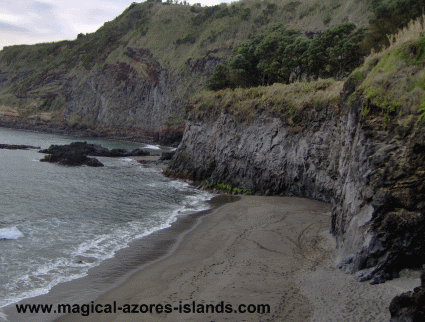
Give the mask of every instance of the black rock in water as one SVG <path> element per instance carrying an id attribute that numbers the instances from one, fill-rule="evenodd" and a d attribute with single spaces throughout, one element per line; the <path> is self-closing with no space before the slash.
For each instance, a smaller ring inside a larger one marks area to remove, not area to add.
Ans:
<path id="1" fill-rule="evenodd" d="M 87 144 L 87 142 L 74 142 L 68 145 L 52 145 L 47 149 L 40 150 L 39 152 L 49 154 L 39 161 L 45 162 L 58 163 L 66 165 L 73 165 L 102 166 L 104 165 L 98 160 L 94 158 L 89 158 L 88 155 L 92 156 L 115 157 L 144 156 L 149 155 L 149 152 L 139 149 L 129 151 L 122 149 L 114 149 L 110 150 L 99 145 L 91 144 Z"/>
<path id="2" fill-rule="evenodd" d="M 0 144 L 0 149 L 4 149 L 15 150 L 19 149 L 21 150 L 36 149 L 40 149 L 40 147 L 31 146 L 27 145 L 14 145 L 4 144 Z"/>
<path id="3" fill-rule="evenodd" d="M 425 321 L 425 271 L 421 275 L 421 286 L 416 288 L 412 291 L 407 292 L 395 297 L 391 302 L 389 308 L 391 315 L 391 322 L 416 322 Z"/>
<path id="4" fill-rule="evenodd" d="M 87 158 L 87 162 L 86 160 L 85 165 L 95 167 L 102 167 L 104 166 L 98 159 L 94 158 Z"/>
<path id="5" fill-rule="evenodd" d="M 110 150 L 99 145 L 93 144 L 87 144 L 87 142 L 74 142 L 68 145 L 52 145 L 47 149 L 42 150 L 38 152 L 52 154 L 65 152 L 70 151 L 78 151 L 86 155 L 94 156 L 113 157 L 118 157 L 141 156 L 146 156 L 150 153 L 141 149 L 137 149 L 130 151 L 123 149 L 114 149 Z"/>
<path id="6" fill-rule="evenodd" d="M 135 149 L 131 151 L 128 156 L 146 156 L 150 155 L 150 153 L 144 150 L 140 149 Z"/>
<path id="7" fill-rule="evenodd" d="M 79 151 L 73 150 L 58 152 L 46 155 L 43 159 L 39 161 L 44 162 L 57 163 L 65 165 L 72 165 L 76 166 L 81 165 L 93 166 L 98 167 L 103 165 L 100 161 L 94 158 L 90 158 L 86 155 Z"/>

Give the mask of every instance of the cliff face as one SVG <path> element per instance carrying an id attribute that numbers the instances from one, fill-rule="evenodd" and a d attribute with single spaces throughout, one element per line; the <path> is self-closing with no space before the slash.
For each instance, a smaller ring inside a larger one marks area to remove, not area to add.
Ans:
<path id="1" fill-rule="evenodd" d="M 282 23 L 303 33 L 316 34 L 348 20 L 360 26 L 367 23 L 367 5 L 351 0 L 345 6 L 334 6 L 330 0 L 324 2 L 332 17 L 331 21 L 323 22 L 323 14 L 315 3 L 310 10 L 299 2 L 286 0 L 274 4 L 258 1 L 245 1 L 208 7 L 191 6 L 157 2 L 132 3 L 121 15 L 106 23 L 93 34 L 79 34 L 75 40 L 31 45 L 22 45 L 6 47 L 0 51 L 0 125 L 28 126 L 48 129 L 55 126 L 67 129 L 86 129 L 93 132 L 106 133 L 152 135 L 160 139 L 165 137 L 168 144 L 181 135 L 183 108 L 188 97 L 204 88 L 215 66 L 228 58 L 234 48 L 240 43 L 252 36 L 263 33 L 276 23 Z"/>
<path id="2" fill-rule="evenodd" d="M 306 197 L 332 203 L 332 233 L 336 238 L 339 255 L 336 264 L 347 273 L 355 273 L 358 280 L 369 280 L 373 283 L 379 283 L 396 276 L 400 268 L 418 265 L 425 262 L 424 247 L 425 174 L 424 170 L 425 148 L 423 141 L 424 129 L 400 128 L 383 131 L 372 121 L 364 119 L 361 112 L 362 104 L 359 100 L 350 104 L 344 100 L 339 112 L 328 106 L 307 107 L 298 121 L 299 127 L 291 125 L 287 122 L 266 112 L 262 112 L 252 121 L 243 121 L 233 114 L 220 112 L 217 116 L 189 118 L 183 138 L 170 165 L 171 170 L 188 174 L 196 179 L 226 184 L 267 194 Z"/>
<path id="3" fill-rule="evenodd" d="M 199 76 L 203 77 L 212 73 L 213 68 L 221 61 L 207 55 L 201 59 L 187 59 L 186 64 L 190 73 L 186 74 L 180 74 L 162 66 L 149 50 L 127 47 L 124 55 L 129 58 L 129 63 L 117 62 L 113 64 L 106 64 L 100 69 L 92 70 L 88 78 L 81 83 L 78 78 L 74 82 L 72 94 L 67 101 L 65 113 L 65 118 L 70 118 L 75 114 L 87 119 L 90 123 L 109 127 L 140 128 L 150 132 L 154 132 L 164 125 L 169 118 L 173 116 L 181 117 L 182 110 L 190 91 L 200 87 L 195 80 Z"/>
<path id="4" fill-rule="evenodd" d="M 73 83 L 73 90 L 67 102 L 64 116 L 71 119 L 74 114 L 80 116 L 91 123 L 108 127 L 135 127 L 150 131 L 154 131 L 164 124 L 173 113 L 180 113 L 183 97 L 175 97 L 174 93 L 179 92 L 181 84 L 181 77 L 173 74 L 159 63 L 148 50 L 128 48 L 125 54 L 132 59 L 130 63 L 120 62 L 113 64 L 104 64 L 102 68 L 92 70 L 89 76 L 83 82 L 77 77 Z"/>
<path id="5" fill-rule="evenodd" d="M 55 72 L 45 72 L 37 76 L 38 81 L 37 85 L 32 86 L 31 90 L 18 93 L 14 98 L 12 104 L 0 105 L 0 119 L 7 123 L 40 125 L 59 124 L 66 126 L 97 128 L 111 131 L 128 130 L 138 131 L 142 134 L 152 135 L 160 130 L 171 119 L 181 119 L 183 106 L 190 92 L 200 87 L 197 83 L 197 76 L 202 77 L 211 73 L 220 60 L 206 56 L 195 61 L 188 60 L 186 64 L 189 72 L 181 74 L 164 67 L 160 63 L 149 50 L 145 49 L 127 47 L 124 53 L 126 62 L 105 63 L 100 67 L 95 67 L 89 72 L 78 68 L 74 70 L 61 73 Z M 11 72 L 2 74 L 0 81 L 0 86 L 7 87 L 24 80 L 29 77 Z"/>

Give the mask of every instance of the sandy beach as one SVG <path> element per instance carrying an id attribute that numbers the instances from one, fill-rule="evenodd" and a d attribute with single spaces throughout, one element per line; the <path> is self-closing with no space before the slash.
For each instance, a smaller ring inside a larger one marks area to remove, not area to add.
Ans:
<path id="1" fill-rule="evenodd" d="M 173 307 L 204 304 L 231 304 L 233 309 L 238 309 L 240 304 L 266 304 L 270 306 L 270 313 L 181 313 L 175 309 L 170 313 L 127 314 L 122 312 L 114 314 L 91 314 L 85 318 L 78 314 L 71 314 L 60 317 L 57 321 L 259 321 L 389 321 L 388 305 L 394 296 L 419 285 L 419 271 L 404 271 L 399 279 L 375 286 L 354 281 L 353 277 L 333 268 L 334 242 L 329 233 L 330 217 L 330 205 L 308 199 L 279 197 L 244 196 L 239 201 L 228 203 L 197 219 L 196 223 L 183 234 L 168 253 L 134 273 L 118 286 L 99 297 L 93 302 L 104 304 L 116 302 L 121 308 L 126 304 L 136 305 L 169 304 Z"/>
<path id="2" fill-rule="evenodd" d="M 102 309 L 115 302 L 117 307 L 143 310 L 154 305 L 152 313 L 124 313 L 125 309 L 112 313 L 89 312 L 88 316 L 83 316 L 82 312 L 64 315 L 54 314 L 17 314 L 13 305 L 4 311 L 10 321 L 132 321 L 339 321 L 389 321 L 390 317 L 388 307 L 393 297 L 420 285 L 419 271 L 406 270 L 401 272 L 400 278 L 377 285 L 356 282 L 352 276 L 343 273 L 334 267 L 335 243 L 329 232 L 331 208 L 329 204 L 302 198 L 252 196 L 242 196 L 239 200 L 223 204 L 212 210 L 183 217 L 175 222 L 171 227 L 158 231 L 133 243 L 127 248 L 116 253 L 115 257 L 90 270 L 87 277 L 56 285 L 48 294 L 25 300 L 20 303 L 58 303 L 102 305 Z M 270 313 L 257 312 L 247 313 L 247 308 L 256 309 L 260 310 L 265 305 L 270 308 Z M 220 305 L 226 308 L 231 304 L 231 313 L 221 313 Z M 205 313 L 206 304 L 214 306 L 214 313 Z M 237 312 L 240 305 L 244 305 L 245 313 Z M 204 307 L 204 313 L 192 313 L 200 308 Z M 173 309 L 168 314 L 164 309 L 167 305 Z M 154 313 L 159 304 L 163 312 Z M 184 313 L 185 304 L 190 313 Z"/>

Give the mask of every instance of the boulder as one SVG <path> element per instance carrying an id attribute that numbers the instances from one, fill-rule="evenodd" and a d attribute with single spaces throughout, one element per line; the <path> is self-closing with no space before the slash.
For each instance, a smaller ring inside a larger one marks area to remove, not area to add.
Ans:
<path id="1" fill-rule="evenodd" d="M 175 153 L 175 151 L 171 151 L 169 152 L 162 152 L 160 159 L 161 160 L 171 160 Z"/>
<path id="2" fill-rule="evenodd" d="M 421 275 L 421 286 L 416 288 L 412 291 L 407 292 L 395 297 L 391 302 L 389 308 L 391 315 L 391 322 L 416 322 L 425 321 L 425 270 Z"/>
<path id="3" fill-rule="evenodd" d="M 57 163 L 65 165 L 70 165 L 75 166 L 84 165 L 98 167 L 104 165 L 100 161 L 94 158 L 90 158 L 86 155 L 80 151 L 76 150 L 68 150 L 65 151 L 49 154 L 44 157 L 44 158 L 40 160 L 42 162 Z"/>

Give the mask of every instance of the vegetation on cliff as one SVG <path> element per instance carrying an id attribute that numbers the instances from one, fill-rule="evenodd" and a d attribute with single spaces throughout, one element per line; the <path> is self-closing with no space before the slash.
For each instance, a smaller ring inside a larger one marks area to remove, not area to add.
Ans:
<path id="1" fill-rule="evenodd" d="M 277 84 L 269 89 L 248 90 L 245 97 L 244 91 L 226 92 L 229 107 L 251 117 L 264 102 L 273 113 L 280 113 L 287 108 L 288 119 L 297 119 L 297 111 L 309 106 L 331 103 L 336 106 L 337 93 L 343 84 L 333 80 L 325 81 L 321 80 L 316 84 L 300 84 L 301 80 L 331 77 L 340 80 L 361 63 L 365 52 L 389 43 L 392 38 L 386 35 L 404 27 L 411 18 L 419 17 L 418 10 L 423 7 L 423 1 L 403 0 L 382 0 L 344 1 L 337 0 L 281 1 L 244 0 L 238 2 L 207 7 L 174 4 L 170 1 L 164 2 L 152 1 L 132 4 L 119 16 L 91 34 L 79 34 L 76 40 L 26 46 L 10 46 L 0 52 L 0 115 L 3 121 L 15 123 L 19 119 L 37 123 L 56 123 L 68 126 L 90 128 L 100 131 L 127 128 L 138 128 L 162 133 L 169 123 L 179 123 L 171 128 L 182 129 L 183 108 L 190 96 L 205 88 L 210 77 L 209 88 L 216 89 L 227 87 L 247 87 L 295 82 L 292 88 Z M 381 93 L 376 92 L 368 77 L 362 88 L 373 104 L 377 105 Z M 192 99 L 196 106 L 214 104 L 211 93 L 201 92 Z M 414 92 L 413 106 L 421 105 L 420 87 L 411 84 L 406 93 Z M 355 74 L 359 82 L 368 72 L 365 63 Z M 153 104 L 157 104 L 155 121 L 145 122 L 154 118 L 141 110 L 150 110 Z M 291 91 L 298 91 L 303 94 L 299 104 L 297 94 L 286 95 Z M 324 88 L 328 88 L 329 94 L 322 94 Z M 393 112 L 389 106 L 387 119 Z M 414 82 L 420 82 L 420 72 Z M 419 57 L 415 66 L 421 65 Z M 376 68 L 369 73 L 376 74 Z"/>
<path id="2" fill-rule="evenodd" d="M 346 273 L 354 273 L 357 280 L 377 284 L 396 277 L 402 268 L 417 268 L 424 264 L 425 194 L 424 96 L 425 38 L 420 18 L 399 34 L 390 36 L 393 45 L 381 52 L 373 52 L 344 82 L 331 79 L 247 88 L 229 88 L 216 91 L 206 91 L 193 96 L 186 109 L 189 120 L 185 134 L 170 165 L 171 170 L 189 175 L 198 180 L 206 180 L 208 184 L 219 183 L 223 186 L 251 189 L 255 193 L 278 195 L 294 195 L 332 202 L 332 233 L 336 237 L 339 251 L 336 264 Z"/>
<path id="3" fill-rule="evenodd" d="M 358 28 L 352 23 L 346 23 L 340 24 L 333 28 L 326 30 L 322 36 L 310 40 L 293 29 L 287 29 L 283 24 L 279 23 L 270 27 L 266 33 L 253 37 L 237 46 L 229 59 L 215 68 L 213 75 L 207 85 L 209 89 L 215 90 L 230 87 L 249 87 L 263 85 L 270 85 L 277 82 L 288 84 L 294 81 L 307 80 L 311 78 L 317 79 L 319 77 L 341 79 L 349 73 L 360 64 L 363 55 L 361 46 L 367 28 Z"/>
<path id="4" fill-rule="evenodd" d="M 283 24 L 279 23 L 271 26 L 266 32 L 249 38 L 234 49 L 230 58 L 215 68 L 212 76 L 206 86 L 213 91 L 229 87 L 249 87 L 263 85 L 270 85 L 276 82 L 287 84 L 294 81 L 317 79 L 318 77 L 325 78 L 343 79 L 362 63 L 365 55 L 388 46 L 396 40 L 392 36 L 407 26 L 411 21 L 419 18 L 419 23 L 423 29 L 424 19 L 422 15 L 425 7 L 425 1 L 409 0 L 392 0 L 384 2 L 380 0 L 367 1 L 372 12 L 368 25 L 357 29 L 355 24 L 345 22 L 327 30 L 319 37 L 309 39 L 295 30 L 286 28 Z"/>
<path id="5" fill-rule="evenodd" d="M 206 180 L 202 181 L 202 187 L 205 188 L 210 189 L 214 191 L 216 190 L 220 192 L 225 192 L 235 194 L 244 194 L 249 195 L 253 194 L 252 190 L 248 189 L 245 189 L 237 187 L 233 187 L 227 184 L 217 183 L 212 183 Z"/>
<path id="6" fill-rule="evenodd" d="M 0 53 L 0 105 L 2 120 L 13 123 L 24 119 L 30 122 L 41 123 L 51 122 L 71 126 L 83 126 L 95 129 L 143 126 L 143 120 L 133 122 L 124 114 L 134 115 L 133 110 L 148 109 L 151 102 L 138 97 L 135 84 L 165 88 L 170 92 L 165 99 L 154 98 L 156 102 L 161 102 L 161 117 L 152 127 L 159 128 L 171 119 L 181 118 L 183 105 L 188 96 L 204 88 L 214 67 L 231 56 L 232 49 L 244 41 L 267 31 L 272 25 L 279 23 L 311 38 L 347 20 L 361 26 L 368 22 L 368 1 L 313 0 L 305 1 L 267 1 L 245 0 L 229 4 L 205 7 L 174 4 L 169 1 L 163 3 L 157 2 L 132 3 L 120 16 L 106 23 L 97 32 L 90 34 L 79 34 L 75 40 L 41 44 L 5 47 Z M 102 118 L 97 117 L 103 113 L 94 111 L 93 102 L 83 96 L 100 95 L 99 101 L 108 103 L 108 115 Z M 116 97 L 120 96 L 120 105 L 106 97 L 113 87 Z M 98 88 L 92 84 L 100 79 L 111 84 L 106 88 Z M 162 72 L 167 73 L 166 82 L 159 77 Z"/>
<path id="7" fill-rule="evenodd" d="M 396 127 L 408 128 L 425 119 L 425 36 L 422 22 L 424 17 L 412 22 L 404 30 L 393 36 L 393 44 L 385 50 L 372 54 L 366 58 L 364 64 L 353 72 L 349 80 L 355 83 L 357 90 L 357 96 L 362 95 L 364 99 L 362 114 L 370 123 L 379 119 L 383 129 L 392 130 Z"/>
<path id="8" fill-rule="evenodd" d="M 419 18 L 423 27 L 423 20 L 422 15 L 424 14 L 425 2 L 424 0 L 389 0 L 385 1 L 381 0 L 370 0 L 369 4 L 372 14 L 368 28 L 369 32 L 366 37 L 364 44 L 364 46 L 368 51 L 372 48 L 375 50 L 380 50 L 391 45 L 391 36 L 397 33 L 401 30 L 409 25 L 412 19 L 415 20 Z"/>
<path id="9" fill-rule="evenodd" d="M 340 71 L 352 70 L 345 87 L 357 88 L 356 93 L 350 97 L 350 103 L 359 98 L 363 103 L 362 115 L 370 122 L 378 123 L 382 130 L 394 130 L 397 126 L 407 128 L 425 120 L 425 38 L 423 21 L 425 16 L 421 16 L 405 25 L 406 17 L 392 25 L 393 30 L 399 30 L 393 26 L 406 26 L 396 34 L 385 35 L 385 39 L 391 39 L 391 46 L 377 52 L 370 48 L 372 53 L 361 60 L 360 49 L 369 43 L 370 31 L 365 33 L 365 28 L 355 31 L 353 24 L 341 24 L 326 31 L 322 37 L 309 40 L 301 37 L 296 31 L 287 29 L 281 25 L 273 25 L 268 32 L 246 41 L 235 49 L 232 56 L 224 63 L 217 66 L 209 83 L 209 87 L 217 92 L 205 91 L 193 96 L 186 110 L 193 117 L 203 117 L 209 113 L 215 114 L 219 111 L 229 112 L 251 121 L 256 113 L 266 110 L 285 119 L 291 126 L 305 108 L 329 105 L 337 112 L 339 108 L 340 92 L 346 95 L 352 94 L 352 90 L 347 94 L 342 83 L 335 80 L 344 74 Z M 313 75 L 332 78 L 316 80 L 312 82 L 300 81 L 301 75 L 308 79 L 313 66 L 319 66 Z M 265 65 L 269 69 L 261 70 L 262 62 L 270 58 L 284 60 L 293 59 L 291 63 L 282 64 L 271 60 Z M 264 79 L 273 83 L 280 80 L 288 84 L 290 79 L 295 83 L 286 85 L 280 82 L 268 87 L 261 86 L 246 88 L 264 83 Z M 347 46 L 354 51 L 354 55 L 345 55 L 341 50 Z M 272 50 L 263 50 L 262 47 L 272 42 L 275 46 Z M 295 54 L 298 43 L 305 53 Z M 313 51 L 321 52 L 320 59 L 314 59 Z M 398 1 L 398 6 L 403 9 L 407 1 Z M 289 70 L 283 71 L 280 66 L 292 66 Z M 332 45 L 327 39 L 338 40 Z M 382 8 L 395 4 L 391 2 Z M 361 67 L 354 69 L 362 61 Z M 342 47 L 337 43 L 346 43 Z M 371 21 L 375 23 L 376 15 Z M 349 57 L 344 65 L 345 57 Z M 345 68 L 341 69 L 343 63 Z M 286 78 L 282 79 L 284 73 Z M 379 47 L 379 43 L 374 44 Z"/>
<path id="10" fill-rule="evenodd" d="M 189 104 L 185 107 L 189 119 L 212 119 L 222 112 L 229 113 L 237 117 L 241 121 L 252 121 L 256 115 L 266 112 L 281 118 L 287 124 L 295 127 L 299 126 L 303 118 L 303 114 L 312 108 L 320 108 L 324 106 L 331 106 L 338 113 L 340 98 L 340 93 L 343 87 L 343 82 L 330 79 L 320 79 L 313 82 L 296 82 L 286 85 L 287 84 L 276 83 L 271 86 L 261 86 L 249 88 L 239 88 L 233 89 L 229 88 L 217 91 L 203 91 L 191 97 Z"/>

